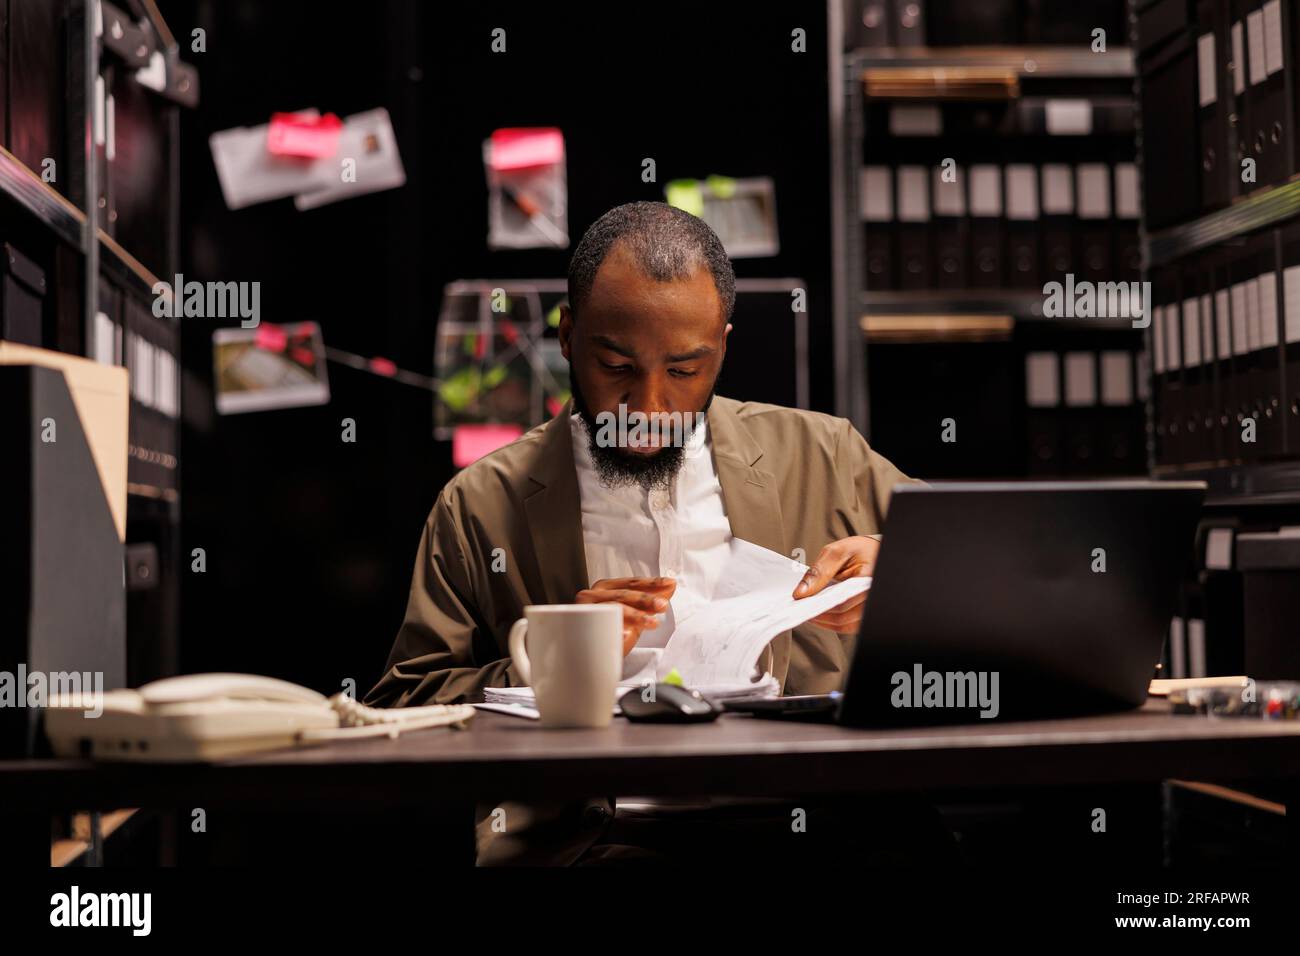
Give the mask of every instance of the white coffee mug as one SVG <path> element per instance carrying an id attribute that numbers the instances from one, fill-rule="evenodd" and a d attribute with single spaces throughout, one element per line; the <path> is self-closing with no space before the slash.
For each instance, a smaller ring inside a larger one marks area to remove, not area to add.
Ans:
<path id="1" fill-rule="evenodd" d="M 622 670 L 623 618 L 620 604 L 559 604 L 525 606 L 525 617 L 515 622 L 510 631 L 508 645 L 513 664 L 523 680 L 533 688 L 542 726 L 551 727 L 607 727 L 611 722 Z"/>

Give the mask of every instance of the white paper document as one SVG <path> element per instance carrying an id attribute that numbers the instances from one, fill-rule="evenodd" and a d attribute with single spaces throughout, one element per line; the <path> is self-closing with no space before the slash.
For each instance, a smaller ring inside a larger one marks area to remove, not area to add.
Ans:
<path id="1" fill-rule="evenodd" d="M 808 568 L 804 564 L 750 542 L 732 538 L 730 558 L 710 601 L 684 619 L 679 619 L 672 635 L 654 665 L 657 680 L 676 668 L 688 688 L 748 683 L 765 646 L 781 633 L 803 623 L 869 589 L 871 577 L 855 577 L 834 583 L 811 597 L 796 599 L 790 596 Z"/>

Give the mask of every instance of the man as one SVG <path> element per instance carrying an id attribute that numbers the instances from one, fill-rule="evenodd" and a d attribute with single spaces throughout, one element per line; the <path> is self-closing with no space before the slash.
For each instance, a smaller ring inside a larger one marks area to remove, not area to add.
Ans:
<path id="1" fill-rule="evenodd" d="M 590 227 L 573 254 L 558 334 L 570 367 L 572 400 L 554 419 L 462 471 L 442 490 L 423 531 L 406 614 L 383 677 L 364 699 L 367 704 L 391 706 L 481 700 L 484 686 L 522 685 L 506 647 L 508 629 L 529 603 L 617 603 L 623 608 L 625 676 L 639 668 L 632 659 L 666 645 L 676 619 L 706 599 L 721 574 L 733 535 L 785 555 L 816 556 L 794 597 L 810 597 L 835 579 L 871 573 L 879 548 L 879 532 L 892 486 L 908 479 L 872 449 L 847 421 L 812 412 L 741 402 L 713 395 L 725 354 L 735 293 L 734 274 L 719 239 L 700 219 L 661 203 L 638 202 L 612 209 Z M 599 797 L 581 806 L 507 806 L 507 834 L 494 833 L 488 818 L 479 820 L 479 861 L 581 863 L 612 819 L 610 800 Z M 758 664 L 790 695 L 828 692 L 841 686 L 865 600 L 861 594 L 771 641 Z M 602 413 L 619 414 L 640 414 L 660 423 L 702 420 L 687 441 L 674 441 L 666 428 L 634 429 L 610 445 L 595 424 Z"/>

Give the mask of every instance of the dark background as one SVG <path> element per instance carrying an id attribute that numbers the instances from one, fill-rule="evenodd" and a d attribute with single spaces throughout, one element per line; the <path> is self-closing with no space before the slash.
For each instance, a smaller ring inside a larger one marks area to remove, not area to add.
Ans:
<path id="1" fill-rule="evenodd" d="M 159 6 L 201 78 L 201 106 L 182 115 L 180 261 L 186 279 L 261 282 L 263 322 L 318 321 L 327 344 L 430 375 L 442 287 L 458 278 L 563 278 L 570 251 L 489 251 L 481 142 L 498 126 L 560 126 L 566 138 L 571 242 L 604 210 L 626 201 L 663 199 L 663 183 L 678 177 L 769 175 L 775 179 L 781 252 L 776 258 L 736 260 L 739 277 L 801 277 L 809 284 L 813 408 L 831 411 L 829 162 L 824 9 L 814 5 L 798 15 L 741 3 L 639 8 L 627 13 L 514 12 L 395 0 L 358 6 L 182 0 Z M 182 567 L 195 547 L 206 550 L 206 573 L 182 573 L 180 672 L 237 671 L 274 675 L 329 692 L 353 677 L 360 695 L 379 677 L 405 607 L 418 534 L 440 488 L 453 473 L 449 443 L 433 441 L 431 394 L 331 363 L 331 402 L 321 407 L 216 417 L 211 396 L 210 320 L 183 321 L 186 422 L 182 437 Z M 406 187 L 299 214 L 288 199 L 231 212 L 224 205 L 207 144 L 211 132 L 267 122 L 272 112 L 313 107 L 342 116 L 380 106 L 390 110 L 408 179 Z M 506 29 L 507 53 L 490 52 L 491 29 Z M 791 29 L 807 30 L 807 53 L 791 53 Z M 658 182 L 641 182 L 641 161 L 655 158 Z M 189 50 L 193 28 L 206 30 L 207 52 Z M 356 420 L 356 443 L 340 441 L 344 417 Z M 731 338 L 764 334 L 741 324 Z"/>

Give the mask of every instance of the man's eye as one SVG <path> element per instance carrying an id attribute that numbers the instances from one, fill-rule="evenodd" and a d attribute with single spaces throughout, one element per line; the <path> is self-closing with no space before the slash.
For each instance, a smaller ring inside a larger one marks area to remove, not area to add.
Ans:
<path id="1" fill-rule="evenodd" d="M 678 369 L 675 368 L 668 371 L 676 377 L 686 378 L 695 376 L 698 370 Z"/>
<path id="2" fill-rule="evenodd" d="M 623 373 L 630 370 L 631 366 L 624 364 L 612 364 L 602 361 L 601 364 L 606 370 L 616 373 Z"/>

